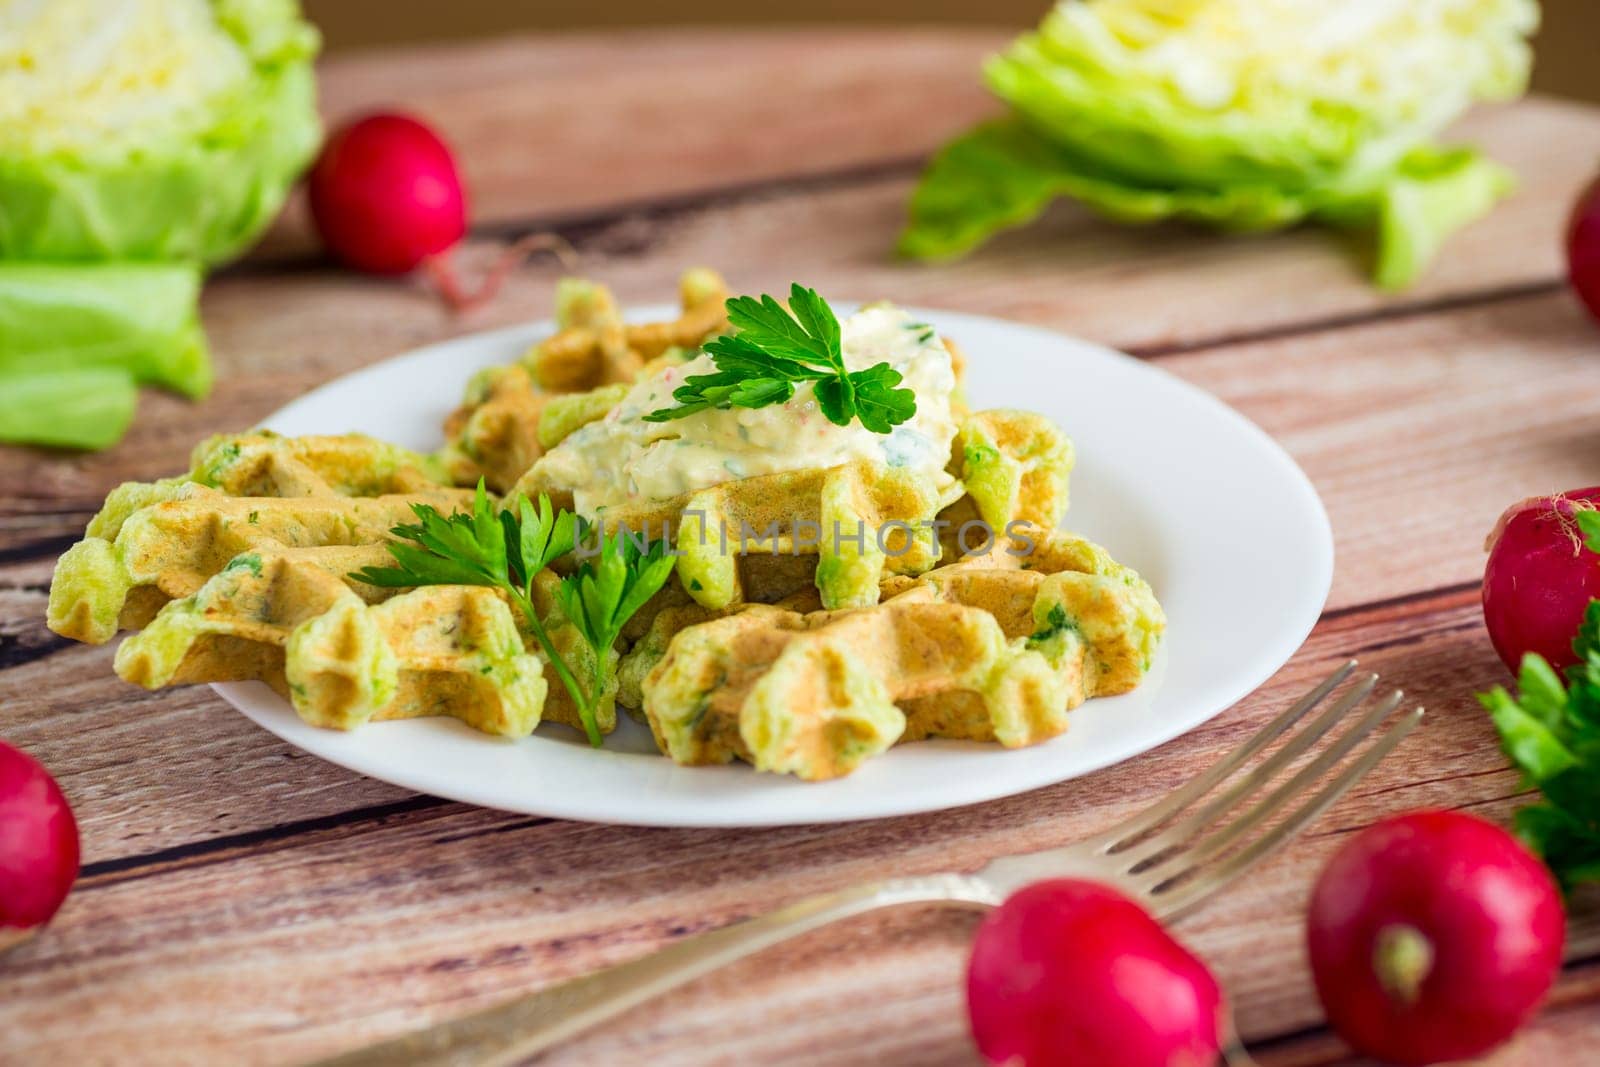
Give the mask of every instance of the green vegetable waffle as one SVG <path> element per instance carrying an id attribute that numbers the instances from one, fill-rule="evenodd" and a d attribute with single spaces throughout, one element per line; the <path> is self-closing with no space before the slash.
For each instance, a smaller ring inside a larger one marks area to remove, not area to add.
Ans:
<path id="1" fill-rule="evenodd" d="M 439 455 L 456 484 L 474 485 L 480 477 L 497 493 L 510 489 L 539 456 L 581 426 L 604 416 L 626 393 L 628 383 L 664 362 L 680 360 L 683 349 L 697 347 L 709 336 L 728 327 L 723 308 L 727 285 L 715 271 L 696 267 L 680 277 L 681 314 L 672 321 L 627 325 L 610 290 L 587 279 L 563 278 L 557 288 L 557 333 L 535 345 L 520 363 L 484 369 L 470 381 L 462 404 L 445 422 L 446 445 Z"/>
<path id="2" fill-rule="evenodd" d="M 615 297 L 607 287 L 587 279 L 567 278 L 558 283 L 556 298 L 556 333 L 532 346 L 522 360 L 536 383 L 549 392 L 583 392 L 603 385 L 635 381 L 646 365 L 679 349 L 696 349 L 704 340 L 727 329 L 728 321 L 724 306 L 729 290 L 720 274 L 708 268 L 691 268 L 679 278 L 679 300 L 682 312 L 676 320 L 639 324 L 626 323 Z"/>
<path id="3" fill-rule="evenodd" d="M 155 483 L 127 483 L 113 492 L 80 541 L 57 562 L 47 622 L 59 634 L 91 643 L 107 642 L 120 629 L 138 630 L 119 647 L 115 668 L 124 679 L 148 687 L 258 678 L 282 692 L 309 723 L 347 729 L 371 720 L 448 714 L 486 732 L 522 737 L 544 718 L 579 726 L 577 710 L 567 693 L 547 684 L 544 657 L 529 649 L 511 608 L 496 590 L 452 584 L 404 591 L 374 586 L 351 577 L 360 568 L 388 566 L 392 528 L 410 520 L 417 504 L 453 512 L 471 506 L 472 493 L 446 486 L 434 460 L 358 435 L 286 438 L 265 431 L 213 438 L 196 449 L 189 474 Z M 542 574 L 534 595 L 555 647 L 575 662 L 585 662 L 582 642 L 555 602 L 554 575 Z M 607 689 L 597 715 L 602 731 L 614 727 L 614 657 L 604 667 Z"/>
<path id="4" fill-rule="evenodd" d="M 1148 585 L 1097 547 L 1074 536 L 1027 528 L 1005 548 L 915 577 L 889 579 L 882 603 L 854 610 L 804 613 L 756 604 L 712 618 L 683 607 L 663 612 L 623 663 L 624 699 L 636 692 L 661 749 L 681 764 L 717 763 L 739 758 L 765 770 L 813 780 L 837 777 L 898 742 L 940 737 L 995 741 L 1014 748 L 1048 739 L 1066 730 L 1068 711 L 1092 696 L 1127 692 L 1142 679 L 1166 623 Z"/>

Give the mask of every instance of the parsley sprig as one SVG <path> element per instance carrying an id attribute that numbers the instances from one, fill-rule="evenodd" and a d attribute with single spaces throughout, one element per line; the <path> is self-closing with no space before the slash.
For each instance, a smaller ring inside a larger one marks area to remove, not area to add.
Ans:
<path id="1" fill-rule="evenodd" d="M 412 504 L 418 522 L 394 527 L 388 548 L 396 563 L 388 567 L 366 567 L 351 576 L 364 583 L 389 588 L 460 584 L 499 588 L 512 600 L 575 703 L 591 745 L 603 743 L 595 714 L 604 688 L 607 657 L 624 625 L 666 581 L 677 562 L 658 541 L 644 551 L 622 531 L 600 540 L 597 562 L 586 561 L 560 582 L 556 592 L 557 603 L 593 653 L 593 671 L 587 688 L 554 645 L 532 599 L 536 575 L 572 551 L 584 532 L 574 514 L 553 508 L 548 497 L 541 495 L 536 506 L 522 493 L 510 500 L 509 507 L 495 510 L 480 479 L 471 513 L 443 514 L 428 504 Z"/>
<path id="2" fill-rule="evenodd" d="M 787 310 L 773 295 L 731 297 L 726 304 L 729 321 L 738 331 L 709 341 L 704 347 L 717 368 L 715 373 L 689 376 L 673 395 L 679 406 L 661 409 L 644 416 L 646 421 L 663 422 L 683 418 L 708 409 L 757 408 L 785 402 L 793 396 L 797 383 L 812 382 L 820 411 L 833 424 L 846 427 L 854 418 L 873 433 L 886 434 L 915 414 L 916 404 L 913 390 L 899 387 L 903 377 L 885 361 L 860 371 L 848 371 L 843 358 L 840 323 L 827 303 L 812 289 L 792 284 Z"/>
<path id="3" fill-rule="evenodd" d="M 1544 658 L 1534 653 L 1526 654 L 1520 667 L 1517 696 L 1498 686 L 1478 698 L 1488 710 L 1508 756 L 1543 794 L 1543 802 L 1518 809 L 1513 818 L 1518 835 L 1540 854 L 1565 886 L 1600 880 L 1600 599 L 1590 602 L 1573 647 L 1580 661 L 1559 675 Z M 1600 553 L 1600 511 L 1575 511 L 1573 516 L 1585 536 L 1587 549 Z"/>

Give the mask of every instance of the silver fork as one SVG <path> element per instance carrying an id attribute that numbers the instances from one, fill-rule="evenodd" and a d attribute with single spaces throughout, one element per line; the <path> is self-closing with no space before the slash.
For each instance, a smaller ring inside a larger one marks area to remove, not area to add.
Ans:
<path id="1" fill-rule="evenodd" d="M 1356 664 L 1351 660 L 1234 751 L 1153 806 L 1088 839 L 1065 847 L 995 859 L 974 874 L 947 873 L 874 882 L 807 898 L 771 913 L 681 940 L 651 955 L 573 979 L 463 1018 L 320 1062 L 322 1067 L 377 1067 L 391 1065 L 500 1067 L 513 1064 L 687 982 L 795 936 L 842 919 L 886 907 L 917 902 L 945 902 L 988 908 L 1026 884 L 1049 877 L 1084 877 L 1111 884 L 1141 902 L 1156 917 L 1167 920 L 1190 910 L 1286 843 L 1372 769 L 1422 720 L 1421 707 L 1400 714 L 1370 747 L 1279 822 L 1268 827 L 1269 820 L 1311 789 L 1394 713 L 1404 697 L 1398 690 L 1378 701 L 1287 780 L 1238 815 L 1231 815 L 1367 700 L 1379 678 L 1363 675 L 1335 702 L 1260 763 L 1228 784 L 1250 759 L 1298 723 L 1352 674 Z"/>

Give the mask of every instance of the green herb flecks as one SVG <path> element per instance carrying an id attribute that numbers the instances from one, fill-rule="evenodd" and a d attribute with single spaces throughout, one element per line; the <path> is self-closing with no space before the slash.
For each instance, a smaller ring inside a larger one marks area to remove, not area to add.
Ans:
<path id="1" fill-rule="evenodd" d="M 577 706 L 588 740 L 597 748 L 602 742 L 595 713 L 603 692 L 606 657 L 628 619 L 666 582 L 676 562 L 659 542 L 644 551 L 622 534 L 600 540 L 597 561 L 584 563 L 575 573 L 561 580 L 556 601 L 593 653 L 595 666 L 589 686 L 583 685 L 551 640 L 533 602 L 534 579 L 554 561 L 572 552 L 581 533 L 578 519 L 568 511 L 553 509 L 548 497 L 540 496 L 537 506 L 520 493 L 497 512 L 480 480 L 471 513 L 444 515 L 429 505 L 413 504 L 418 523 L 395 526 L 388 549 L 396 562 L 390 567 L 366 567 L 351 576 L 373 586 L 397 588 L 456 584 L 495 587 L 509 596 Z"/>
<path id="2" fill-rule="evenodd" d="M 1027 638 L 1027 643 L 1029 648 L 1036 648 L 1067 632 L 1076 632 L 1078 624 L 1067 615 L 1064 605 L 1057 603 L 1050 607 L 1044 624 Z"/>
<path id="3" fill-rule="evenodd" d="M 916 414 L 915 395 L 910 389 L 899 387 L 903 377 L 885 361 L 860 371 L 849 372 L 843 358 L 840 323 L 829 306 L 815 291 L 793 283 L 787 309 L 773 296 L 730 298 L 726 304 L 729 320 L 738 332 L 713 339 L 703 348 L 717 367 L 716 373 L 690 376 L 673 394 L 679 406 L 655 411 L 645 416 L 645 421 L 662 422 L 683 418 L 709 409 L 758 408 L 789 401 L 798 383 L 812 382 L 819 409 L 830 422 L 844 427 L 854 419 L 873 433 L 886 434 Z"/>
<path id="4" fill-rule="evenodd" d="M 1591 601 L 1573 647 L 1580 661 L 1559 675 L 1543 657 L 1529 652 L 1522 661 L 1515 698 L 1502 686 L 1478 696 L 1490 714 L 1508 757 L 1543 794 L 1543 802 L 1518 809 L 1513 820 L 1518 835 L 1541 855 L 1565 887 L 1600 880 L 1600 600 Z M 1600 551 L 1600 512 L 1580 511 L 1573 513 L 1591 551 Z"/>

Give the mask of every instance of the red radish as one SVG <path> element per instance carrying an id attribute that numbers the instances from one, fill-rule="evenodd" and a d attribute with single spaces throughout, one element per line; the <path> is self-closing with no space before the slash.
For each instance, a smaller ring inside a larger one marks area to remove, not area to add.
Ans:
<path id="1" fill-rule="evenodd" d="M 971 1028 L 980 1051 L 992 1063 L 1026 1067 L 1205 1067 L 1217 1061 L 1222 1041 L 1224 1001 L 1221 989 L 1204 964 L 1170 936 L 1147 912 L 1118 892 L 1093 882 L 1061 879 L 1036 883 L 1017 892 L 986 918 L 978 930 L 966 979 Z"/>
<path id="2" fill-rule="evenodd" d="M 1508 832 L 1479 818 L 1455 812 L 1422 811 L 1391 818 L 1360 832 L 1333 857 L 1314 888 L 1308 918 L 1309 952 L 1318 992 L 1331 1024 L 1358 1052 L 1397 1065 L 1418 1065 L 1473 1058 L 1504 1042 L 1537 1011 L 1561 964 L 1565 923 L 1559 891 L 1549 871 Z"/>
<path id="3" fill-rule="evenodd" d="M 1600 323 L 1600 178 L 1597 178 L 1578 199 L 1567 231 L 1567 249 L 1569 279 L 1573 288 L 1596 321 Z"/>
<path id="4" fill-rule="evenodd" d="M 449 147 L 428 127 L 405 114 L 379 113 L 359 119 L 332 134 L 309 178 L 310 205 L 318 228 L 333 253 L 350 266 L 373 274 L 406 274 L 454 246 L 467 232 L 467 197 Z"/>
<path id="5" fill-rule="evenodd" d="M 44 767 L 25 753 L 0 741 L 0 952 L 31 936 L 55 914 L 68 893 L 79 872 L 79 837 L 75 818 L 59 786 Z"/>
<path id="6" fill-rule="evenodd" d="M 1483 584 L 1483 606 L 1485 621 L 1492 643 L 1506 665 L 1515 673 L 1525 653 L 1538 653 L 1558 669 L 1577 661 L 1572 646 L 1590 599 L 1600 597 L 1600 557 L 1585 547 L 1584 538 L 1572 516 L 1576 510 L 1600 507 L 1600 487 L 1591 487 L 1553 496 L 1528 499 L 1507 510 L 1488 539 L 1488 555 Z"/>
<path id="7" fill-rule="evenodd" d="M 422 122 L 403 114 L 379 113 L 360 118 L 340 128 L 329 138 L 308 180 L 312 215 L 326 245 L 344 264 L 369 273 L 400 276 L 425 267 L 443 297 L 459 311 L 491 299 L 515 265 L 530 251 L 541 248 L 570 251 L 560 239 L 546 234 L 532 235 L 506 248 L 474 293 L 465 291 L 450 260 L 454 249 L 467 232 L 468 198 L 453 155 L 443 140 Z"/>

